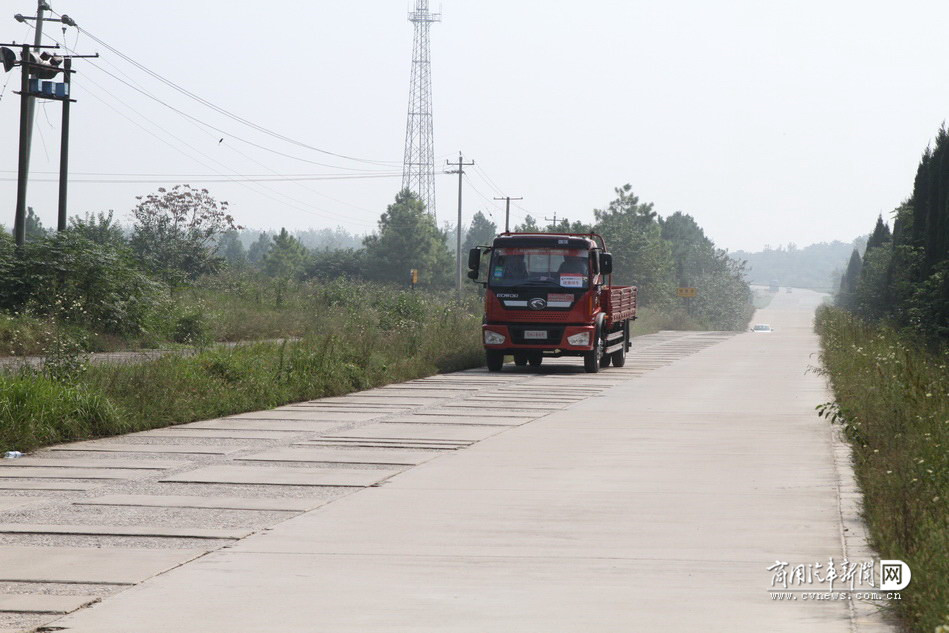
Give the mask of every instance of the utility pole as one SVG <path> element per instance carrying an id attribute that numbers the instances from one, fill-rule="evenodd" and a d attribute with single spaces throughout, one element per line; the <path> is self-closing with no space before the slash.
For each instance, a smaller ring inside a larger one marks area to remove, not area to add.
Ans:
<path id="1" fill-rule="evenodd" d="M 460 151 L 457 163 L 445 160 L 448 165 L 457 164 L 457 169 L 448 171 L 445 173 L 458 175 L 458 211 L 456 231 L 456 289 L 459 301 L 461 301 L 462 295 L 462 266 L 461 243 L 462 207 L 462 194 L 463 186 L 464 166 L 473 166 L 476 161 L 464 162 L 462 153 Z"/>
<path id="2" fill-rule="evenodd" d="M 26 174 L 27 180 L 22 184 L 23 189 L 24 203 L 25 205 L 26 189 L 28 185 L 28 177 L 31 154 L 33 125 L 36 99 L 28 94 L 25 103 L 27 111 L 26 131 L 25 142 L 25 156 L 23 168 Z M 38 0 L 35 20 L 34 35 L 34 49 L 38 51 L 42 43 L 42 36 L 44 20 L 44 11 L 51 9 L 45 0 Z"/>
<path id="3" fill-rule="evenodd" d="M 63 119 L 61 142 L 58 223 L 58 231 L 66 230 L 66 203 L 68 160 L 69 115 L 71 74 L 71 58 L 99 57 L 98 53 L 91 55 L 50 55 L 41 49 L 58 49 L 60 45 L 46 46 L 41 44 L 41 30 L 43 21 L 57 21 L 66 26 L 76 26 L 75 20 L 64 14 L 58 18 L 44 18 L 43 12 L 51 9 L 45 1 L 39 0 L 36 18 L 18 14 L 13 17 L 21 24 L 33 19 L 37 22 L 34 49 L 36 54 L 31 53 L 29 45 L 22 45 L 19 64 L 21 73 L 19 142 L 17 192 L 14 226 L 15 243 L 20 246 L 25 242 L 27 198 L 33 115 L 36 98 L 63 101 Z M 6 46 L 18 46 L 14 44 L 0 44 L 0 56 L 3 60 L 3 69 L 9 72 L 15 64 L 15 54 Z M 60 71 L 65 75 L 62 83 L 51 81 L 40 81 L 55 79 Z M 58 66 L 65 61 L 64 68 Z"/>
<path id="4" fill-rule="evenodd" d="M 509 226 L 510 206 L 511 200 L 523 200 L 523 197 L 515 197 L 507 196 L 505 197 L 496 197 L 492 199 L 499 201 L 502 200 L 506 200 L 505 225 L 505 232 L 510 232 Z"/>
<path id="5" fill-rule="evenodd" d="M 66 58 L 64 64 L 65 97 L 63 104 L 61 130 L 61 140 L 60 163 L 58 208 L 58 231 L 65 231 L 67 224 L 67 198 L 68 164 L 69 128 L 70 104 L 70 91 L 72 58 Z"/>
<path id="6" fill-rule="evenodd" d="M 26 196 L 29 162 L 29 125 L 30 121 L 29 112 L 29 81 L 30 73 L 28 63 L 30 57 L 29 46 L 23 45 L 21 53 L 21 92 L 18 165 L 18 176 L 17 195 L 14 225 L 14 237 L 16 245 L 23 245 L 25 241 Z"/>
<path id="7" fill-rule="evenodd" d="M 555 211 L 553 218 L 549 218 L 545 217 L 544 220 L 552 223 L 551 225 L 551 229 L 556 229 L 557 223 L 557 215 Z"/>

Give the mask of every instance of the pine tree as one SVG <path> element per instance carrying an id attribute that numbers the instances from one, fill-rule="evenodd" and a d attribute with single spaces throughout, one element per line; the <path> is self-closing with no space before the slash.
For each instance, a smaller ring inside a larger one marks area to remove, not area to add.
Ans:
<path id="1" fill-rule="evenodd" d="M 842 278 L 840 290 L 837 297 L 837 304 L 849 310 L 853 309 L 855 305 L 855 298 L 857 286 L 859 282 L 862 265 L 862 259 L 858 251 L 853 250 L 847 269 Z"/>
<path id="2" fill-rule="evenodd" d="M 411 269 L 419 269 L 420 285 L 446 287 L 454 278 L 454 260 L 448 248 L 446 233 L 438 229 L 432 216 L 426 211 L 424 203 L 408 190 L 403 190 L 396 197 L 394 203 L 389 205 L 386 212 L 382 214 L 378 223 L 378 232 L 365 238 L 364 242 L 366 254 L 366 275 L 371 279 L 405 284 Z"/>
<path id="3" fill-rule="evenodd" d="M 474 216 L 467 232 L 462 251 L 463 257 L 472 248 L 481 245 L 490 245 L 497 233 L 497 227 L 494 222 L 489 221 L 482 212 L 478 211 Z"/>
<path id="4" fill-rule="evenodd" d="M 878 218 L 876 225 L 868 240 L 866 249 L 868 253 L 870 249 L 882 246 L 891 242 L 892 238 L 889 226 L 882 220 L 882 213 Z"/>

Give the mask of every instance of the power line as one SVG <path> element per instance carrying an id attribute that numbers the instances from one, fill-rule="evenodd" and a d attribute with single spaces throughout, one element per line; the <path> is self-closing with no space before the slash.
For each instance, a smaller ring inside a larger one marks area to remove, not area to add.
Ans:
<path id="1" fill-rule="evenodd" d="M 258 187 L 252 187 L 248 183 L 232 179 L 228 180 L 244 187 L 278 203 L 302 212 L 317 216 L 329 214 L 331 216 L 346 217 L 341 214 L 320 210 L 324 213 L 317 213 L 309 209 L 307 203 L 295 199 L 283 193 L 257 183 Z M 94 91 L 90 91 L 90 95 L 114 111 L 134 125 L 165 144 L 199 164 L 216 172 L 219 176 L 228 177 L 205 162 L 195 157 L 156 134 L 139 123 L 101 98 L 96 95 Z M 231 171 L 225 164 L 196 148 L 167 130 L 161 129 L 164 133 L 195 152 Z M 294 204 L 281 200 L 267 193 L 267 189 L 296 203 Z M 138 112 L 117 98 L 112 97 L 140 116 Z M 98 85 L 93 80 L 93 84 Z M 369 223 L 357 222 L 364 224 Z"/>
<path id="2" fill-rule="evenodd" d="M 291 144 L 327 155 L 362 163 L 381 165 L 398 165 L 399 161 L 383 161 L 360 158 L 316 147 L 279 133 L 253 122 L 207 100 L 145 66 L 82 27 L 76 26 L 77 30 L 109 50 L 127 62 L 180 93 L 193 100 L 231 119 L 255 130 Z"/>
<path id="3" fill-rule="evenodd" d="M 79 172 L 73 171 L 71 175 L 123 177 L 161 177 L 166 178 L 175 177 L 190 178 L 213 177 L 219 174 L 174 172 L 170 173 L 114 172 Z M 358 174 L 326 174 L 310 173 L 288 174 L 277 174 L 281 179 L 325 179 L 329 180 L 340 179 L 356 179 L 382 177 L 389 177 L 402 174 L 393 171 L 389 173 L 364 175 Z M 240 178 L 269 178 L 275 176 L 272 174 L 235 174 Z M 35 171 L 31 173 L 44 174 L 54 174 L 59 172 L 49 171 Z M 16 173 L 16 170 L 0 170 L 0 173 Z"/>
<path id="4" fill-rule="evenodd" d="M 205 183 L 231 182 L 235 183 L 248 182 L 255 183 L 278 182 L 291 182 L 321 180 L 348 180 L 356 178 L 293 178 L 289 177 L 275 178 L 259 177 L 255 178 L 235 177 L 199 177 L 197 178 L 189 178 L 192 182 Z M 173 177 L 158 179 L 105 179 L 71 178 L 70 183 L 94 183 L 103 184 L 107 183 L 118 184 L 158 184 L 167 183 L 183 179 Z M 371 178 L 396 178 L 401 177 L 400 172 L 381 176 L 362 176 L 358 179 Z M 32 182 L 58 182 L 58 179 L 48 178 L 32 178 Z M 17 181 L 15 177 L 0 178 L 0 181 Z"/>
<path id="5" fill-rule="evenodd" d="M 366 172 L 379 171 L 340 166 L 308 159 L 286 153 L 260 144 L 232 133 L 207 122 L 176 107 L 148 91 L 113 64 L 107 62 L 119 73 L 126 76 L 126 80 L 105 69 L 98 62 L 90 61 L 91 65 L 97 70 L 107 75 L 120 83 L 194 123 L 214 131 L 222 135 L 222 139 L 232 139 L 271 153 L 294 160 L 323 167 L 355 172 Z M 44 34 L 47 39 L 63 46 L 68 51 L 72 50 L 65 41 L 61 41 L 50 35 Z"/>
<path id="6" fill-rule="evenodd" d="M 103 68 L 96 66 L 97 69 L 101 71 L 142 94 L 158 102 L 181 115 L 190 123 L 207 135 L 213 138 L 217 138 L 201 126 L 210 127 L 218 131 L 218 129 L 205 123 L 194 117 L 173 107 L 147 92 L 143 88 L 131 85 Z M 388 175 L 381 170 L 371 170 L 350 168 L 332 165 L 288 155 L 259 145 L 249 141 L 245 141 L 262 149 L 275 152 L 281 155 L 312 164 L 356 173 L 353 175 L 368 174 L 372 175 L 383 174 Z M 340 204 L 364 211 L 376 213 L 376 209 L 370 209 L 353 204 L 347 201 L 341 200 L 325 194 L 305 185 L 302 181 L 292 180 L 296 185 L 319 196 Z M 276 170 L 235 148 L 228 145 L 228 149 L 237 153 L 243 157 L 263 167 L 274 174 L 280 174 Z M 219 164 L 226 167 L 223 163 L 198 150 L 175 135 L 163 129 L 162 131 L 171 136 L 191 149 Z M 122 103 L 138 114 L 138 112 L 113 95 L 106 89 L 90 78 L 88 78 L 90 82 L 106 91 L 111 97 Z M 267 187 L 271 191 L 303 205 L 308 206 L 308 203 L 303 202 L 284 193 Z M 46 35 L 45 37 L 58 44 L 62 44 L 69 51 L 68 45 L 64 42 L 61 42 L 52 36 Z M 368 222 L 355 220 L 358 224 L 372 225 Z M 116 68 L 117 72 L 122 72 L 120 69 Z M 132 84 L 136 83 L 130 77 Z M 235 181 L 235 179 L 229 179 L 229 181 Z M 176 150 L 173 145 L 169 145 Z M 221 133 L 228 134 L 225 132 L 221 131 Z M 333 212 L 326 211 L 328 214 Z"/>

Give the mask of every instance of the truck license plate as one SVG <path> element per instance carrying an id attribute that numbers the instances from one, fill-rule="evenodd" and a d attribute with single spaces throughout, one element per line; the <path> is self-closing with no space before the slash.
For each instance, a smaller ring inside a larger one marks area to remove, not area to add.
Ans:
<path id="1" fill-rule="evenodd" d="M 526 330 L 524 333 L 524 339 L 547 339 L 547 331 L 537 330 Z"/>

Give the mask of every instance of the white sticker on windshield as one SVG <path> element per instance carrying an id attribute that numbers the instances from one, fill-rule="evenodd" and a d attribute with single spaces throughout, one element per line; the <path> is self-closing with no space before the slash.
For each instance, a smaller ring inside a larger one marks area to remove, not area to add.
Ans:
<path id="1" fill-rule="evenodd" d="M 583 287 L 584 276 L 577 274 L 562 274 L 560 277 L 560 284 L 562 287 L 579 288 Z"/>

